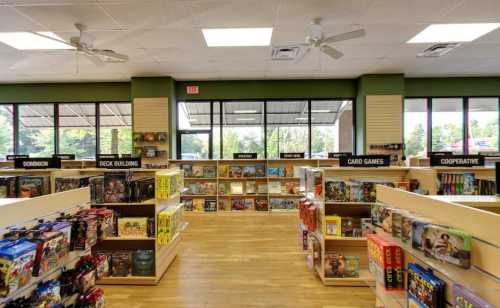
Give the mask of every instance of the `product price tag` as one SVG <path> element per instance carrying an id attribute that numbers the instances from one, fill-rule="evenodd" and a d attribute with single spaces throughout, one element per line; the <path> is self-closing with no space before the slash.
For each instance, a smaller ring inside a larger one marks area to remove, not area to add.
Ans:
<path id="1" fill-rule="evenodd" d="M 465 167 L 484 166 L 485 161 L 484 156 L 480 155 L 432 155 L 430 158 L 430 166 L 434 166 L 457 167 Z"/>
<path id="2" fill-rule="evenodd" d="M 233 153 L 233 159 L 257 159 L 257 153 Z"/>
<path id="3" fill-rule="evenodd" d="M 348 156 L 340 157 L 339 164 L 340 167 L 385 167 L 390 166 L 390 155 L 359 155 L 355 156 Z"/>
<path id="4" fill-rule="evenodd" d="M 48 158 L 16 158 L 14 161 L 14 167 L 17 169 L 38 169 L 57 168 L 61 168 L 61 160 L 58 158 L 50 157 L 46 157 Z"/>
<path id="5" fill-rule="evenodd" d="M 141 168 L 141 158 L 137 157 L 133 158 L 98 158 L 96 163 L 97 167 L 97 168 L 116 169 L 122 169 Z"/>
<path id="6" fill-rule="evenodd" d="M 280 158 L 283 159 L 303 159 L 305 157 L 305 153 L 303 152 L 297 152 L 293 153 L 280 153 Z"/>

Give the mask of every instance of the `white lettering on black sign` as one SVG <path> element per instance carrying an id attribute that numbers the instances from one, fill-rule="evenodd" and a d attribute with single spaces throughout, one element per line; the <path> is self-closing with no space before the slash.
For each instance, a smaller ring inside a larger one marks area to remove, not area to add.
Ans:
<path id="1" fill-rule="evenodd" d="M 478 155 L 432 155 L 431 158 L 430 165 L 433 166 L 459 167 L 467 167 L 480 166 L 484 166 L 484 156 Z"/>
<path id="2" fill-rule="evenodd" d="M 375 167 L 390 166 L 390 155 L 359 155 L 361 156 L 340 157 L 339 163 L 340 167 Z"/>
<path id="3" fill-rule="evenodd" d="M 257 153 L 233 153 L 233 159 L 256 159 L 257 157 Z"/>
<path id="4" fill-rule="evenodd" d="M 139 158 L 119 158 L 117 159 L 98 159 L 97 162 L 97 167 L 100 168 L 117 169 L 121 169 L 140 168 L 141 166 L 141 159 Z"/>

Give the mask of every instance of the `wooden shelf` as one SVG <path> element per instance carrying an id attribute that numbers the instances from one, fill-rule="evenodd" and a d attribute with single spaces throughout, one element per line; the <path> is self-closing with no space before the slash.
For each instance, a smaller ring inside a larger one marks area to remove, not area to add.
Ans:
<path id="1" fill-rule="evenodd" d="M 155 199 L 150 199 L 142 202 L 126 202 L 108 203 L 92 204 L 92 206 L 128 206 L 147 205 L 155 205 Z"/>
<path id="2" fill-rule="evenodd" d="M 216 176 L 215 178 L 196 177 L 184 177 L 184 180 L 194 181 L 195 180 L 217 180 Z"/>
<path id="3" fill-rule="evenodd" d="M 366 241 L 366 237 L 353 237 L 335 236 L 327 235 L 323 237 L 325 240 L 334 241 Z"/>
<path id="4" fill-rule="evenodd" d="M 263 198 L 261 197 L 266 197 L 269 195 L 265 194 L 226 194 L 225 195 L 221 195 L 217 196 L 220 198 L 243 197 L 258 197 Z"/>
<path id="5" fill-rule="evenodd" d="M 119 277 L 115 277 L 109 276 L 111 277 L 104 277 L 96 281 L 96 284 L 105 285 L 154 285 L 158 282 L 155 276 L 131 276 Z"/>
<path id="6" fill-rule="evenodd" d="M 301 198 L 304 196 L 297 194 L 269 194 L 269 197 L 274 198 Z"/>
<path id="7" fill-rule="evenodd" d="M 269 181 L 276 180 L 300 180 L 300 178 L 298 177 L 268 177 Z"/>
<path id="8" fill-rule="evenodd" d="M 217 197 L 217 195 L 187 195 L 183 194 L 182 196 L 181 194 L 181 198 L 200 198 L 213 197 Z"/>
<path id="9" fill-rule="evenodd" d="M 254 180 L 267 180 L 267 177 L 220 177 L 217 179 L 222 180 L 233 180 L 237 181 Z"/>
<path id="10" fill-rule="evenodd" d="M 105 238 L 104 241 L 154 241 L 155 239 L 156 238 L 142 237 L 107 237 L 109 238 Z"/>
<path id="11" fill-rule="evenodd" d="M 376 284 L 374 278 L 368 270 L 360 270 L 359 275 L 359 277 L 355 278 L 333 278 L 325 277 L 322 279 L 324 284 L 330 286 L 368 286 Z"/>
<path id="12" fill-rule="evenodd" d="M 376 204 L 376 202 L 352 202 L 334 201 L 325 201 L 325 205 L 366 205 L 370 206 Z"/>

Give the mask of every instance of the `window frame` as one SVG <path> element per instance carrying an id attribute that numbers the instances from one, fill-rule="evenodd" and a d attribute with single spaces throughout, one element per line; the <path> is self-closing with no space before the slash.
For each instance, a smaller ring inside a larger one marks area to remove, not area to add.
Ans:
<path id="1" fill-rule="evenodd" d="M 229 102 L 263 102 L 264 118 L 263 129 L 264 127 L 264 138 L 263 143 L 264 155 L 264 159 L 268 159 L 267 140 L 267 129 L 268 125 L 267 116 L 267 109 L 268 101 L 278 102 L 297 101 L 307 101 L 308 109 L 308 144 L 306 156 L 311 153 L 312 143 L 311 133 L 312 129 L 311 101 L 321 101 L 344 100 L 348 100 L 352 102 L 352 152 L 357 153 L 356 140 L 356 135 L 355 131 L 356 125 L 356 116 L 357 102 L 355 97 L 332 97 L 330 98 L 283 98 L 261 99 L 257 98 L 253 99 L 207 99 L 203 100 L 197 99 L 185 99 L 176 101 L 177 107 L 177 112 L 175 116 L 176 122 L 176 139 L 177 143 L 176 150 L 176 159 L 182 160 L 181 149 L 182 146 L 180 142 L 182 133 L 183 134 L 193 133 L 193 130 L 183 130 L 179 129 L 179 122 L 178 107 L 180 103 L 189 102 L 210 102 L 210 129 L 204 130 L 194 130 L 195 131 L 199 133 L 209 133 L 209 159 L 213 159 L 213 141 L 214 125 L 219 125 L 220 150 L 220 158 L 224 157 L 223 138 L 223 129 L 224 125 L 222 124 L 223 110 L 224 103 Z M 214 107 L 215 103 L 219 103 L 220 124 L 214 124 Z"/>
<path id="2" fill-rule="evenodd" d="M 487 98 L 498 99 L 499 137 L 500 140 L 500 96 L 480 96 L 482 95 L 474 96 L 408 96 L 404 97 L 403 102 L 403 113 L 404 111 L 404 105 L 406 99 L 425 99 L 427 103 L 427 149 L 426 158 L 428 153 L 432 151 L 432 107 L 433 99 L 462 99 L 462 113 L 463 111 L 462 121 L 463 129 L 462 127 L 463 141 L 463 154 L 468 156 L 469 152 L 469 100 L 477 98 Z M 404 122 L 403 125 L 403 142 L 406 143 L 404 139 L 405 134 L 404 129 Z M 500 144 L 498 150 L 500 152 Z"/>

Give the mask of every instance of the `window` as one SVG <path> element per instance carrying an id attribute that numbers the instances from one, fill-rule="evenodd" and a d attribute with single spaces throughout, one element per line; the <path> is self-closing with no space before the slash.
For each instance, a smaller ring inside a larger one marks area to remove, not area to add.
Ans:
<path id="1" fill-rule="evenodd" d="M 476 154 L 481 151 L 484 152 L 494 152 L 499 151 L 499 137 L 498 133 L 499 127 L 499 98 L 470 98 L 468 104 L 468 132 L 469 136 L 468 140 L 469 154 Z"/>
<path id="2" fill-rule="evenodd" d="M 180 147 L 181 159 L 186 159 L 190 160 L 197 159 L 209 159 L 209 150 L 211 118 L 210 114 L 211 106 L 211 102 L 180 102 L 178 105 L 178 123 L 180 135 L 179 143 Z"/>
<path id="3" fill-rule="evenodd" d="M 213 128 L 212 132 L 213 144 L 213 159 L 220 159 L 221 157 L 221 120 L 220 113 L 221 103 L 219 102 L 214 102 L 213 105 Z"/>
<path id="4" fill-rule="evenodd" d="M 426 157 L 427 153 L 427 129 L 428 125 L 427 116 L 427 99 L 406 99 L 404 102 L 404 141 L 406 148 L 406 155 L 409 157 Z"/>
<path id="5" fill-rule="evenodd" d="M 311 158 L 328 158 L 328 152 L 352 152 L 353 148 L 353 124 L 352 101 L 348 100 L 320 100 L 316 101 L 311 101 Z"/>
<path id="6" fill-rule="evenodd" d="M 435 99 L 432 99 L 432 151 L 450 151 L 456 154 L 462 154 L 464 151 L 463 143 L 464 139 L 463 132 L 463 102 L 462 98 L 439 98 Z"/>
<path id="7" fill-rule="evenodd" d="M 19 129 L 18 154 L 27 154 L 33 157 L 48 157 L 54 155 L 54 130 L 54 104 L 20 104 L 18 108 L 19 112 Z"/>
<path id="8" fill-rule="evenodd" d="M 105 154 L 132 154 L 132 124 L 131 103 L 99 103 L 100 119 L 100 138 L 99 142 L 100 146 L 100 153 Z"/>
<path id="9" fill-rule="evenodd" d="M 287 152 L 295 152 L 304 153 L 307 158 L 309 154 L 309 127 L 308 129 L 309 122 L 308 101 L 267 101 L 267 152 L 268 158 L 275 159 L 280 157 L 280 153 Z"/>
<path id="10" fill-rule="evenodd" d="M 14 129 L 13 124 L 14 123 L 13 118 L 13 105 L 0 105 L 0 160 L 5 160 L 7 155 L 14 154 L 14 137 L 13 133 Z"/>
<path id="11" fill-rule="evenodd" d="M 96 120 L 96 115 L 95 104 L 91 103 L 85 103 L 81 104 L 59 104 L 59 152 L 63 154 L 75 154 L 76 159 L 94 159 L 96 152 L 96 128 L 95 124 Z"/>
<path id="12" fill-rule="evenodd" d="M 223 135 L 222 139 L 223 145 L 223 158 L 228 159 L 233 159 L 233 153 L 238 153 L 242 152 L 249 153 L 257 153 L 257 158 L 264 158 L 264 102 L 254 101 L 249 101 L 245 102 L 223 102 L 223 114 L 222 123 Z"/>

